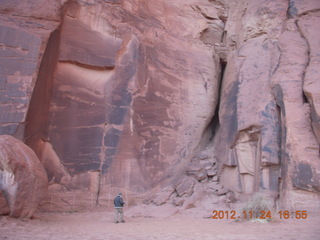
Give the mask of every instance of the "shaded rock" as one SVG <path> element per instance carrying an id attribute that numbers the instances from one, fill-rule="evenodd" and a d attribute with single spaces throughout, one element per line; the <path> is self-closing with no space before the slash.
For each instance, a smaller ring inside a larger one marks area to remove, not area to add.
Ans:
<path id="1" fill-rule="evenodd" d="M 192 162 L 188 164 L 186 168 L 186 173 L 188 174 L 192 174 L 196 172 L 200 172 L 200 171 L 204 170 L 203 165 L 202 167 L 200 163 L 198 163 Z"/>
<path id="2" fill-rule="evenodd" d="M 232 203 L 237 201 L 237 199 L 234 193 L 235 192 L 229 191 L 226 193 L 226 196 L 224 200 L 226 203 Z"/>
<path id="3" fill-rule="evenodd" d="M 217 175 L 218 170 L 216 170 L 218 169 L 214 167 L 212 168 L 211 168 L 207 170 L 206 169 L 207 174 L 209 177 L 213 177 L 213 176 Z"/>
<path id="4" fill-rule="evenodd" d="M 207 169 L 205 170 L 211 169 L 214 164 L 213 165 L 212 161 L 208 160 L 203 160 L 205 161 L 200 161 L 201 166 L 205 169 Z"/>
<path id="5" fill-rule="evenodd" d="M 220 196 L 225 194 L 229 192 L 230 191 L 229 189 L 224 187 L 224 186 L 217 182 L 211 182 L 206 185 L 209 189 L 213 190 L 214 194 Z"/>
<path id="6" fill-rule="evenodd" d="M 215 194 L 219 196 L 227 194 L 230 190 L 226 188 L 221 188 L 223 189 L 220 189 L 216 191 L 215 190 Z"/>
<path id="7" fill-rule="evenodd" d="M 194 194 L 193 192 L 192 196 L 187 197 L 184 202 L 182 208 L 184 209 L 188 209 L 200 206 L 203 199 L 206 199 L 208 196 L 208 191 L 205 189 L 204 184 L 196 182 L 193 189 Z"/>
<path id="8" fill-rule="evenodd" d="M 57 1 L 55 0 L 46 0 L 44 5 L 43 3 L 41 5 L 39 1 L 31 0 L 22 0 L 24 1 L 16 0 L 12 0 L 8 1 L 1 1 L 0 10 L 0 12 L 11 13 L 15 14 L 19 16 L 36 18 L 39 19 L 43 19 L 51 21 L 57 21 L 61 20 L 60 18 L 60 14 L 61 8 L 64 2 L 68 1 L 66 0 Z"/>
<path id="9" fill-rule="evenodd" d="M 316 40 L 320 38 L 320 31 L 314 31 L 314 26 L 320 23 L 320 12 L 315 12 L 302 17 L 298 23 L 299 29 L 301 29 L 303 35 L 308 43 L 310 54 L 308 66 L 307 66 L 304 79 L 303 86 L 304 93 L 310 105 L 310 114 L 312 122 L 312 128 L 317 138 L 318 143 L 320 144 L 320 83 L 318 80 L 320 76 L 320 64 L 319 60 L 320 48 L 320 42 Z M 313 1 L 308 1 L 309 3 L 318 4 L 318 8 L 320 8 L 320 4 L 319 1 Z M 307 4 L 304 5 L 307 7 Z"/>
<path id="10" fill-rule="evenodd" d="M 218 182 L 219 181 L 219 177 L 216 175 L 212 177 L 211 181 L 214 182 Z"/>
<path id="11" fill-rule="evenodd" d="M 222 40 L 224 24 L 223 23 L 220 19 L 219 21 L 214 21 L 214 23 L 210 24 L 208 28 L 204 29 L 201 34 L 200 38 L 204 43 L 213 45 L 216 43 L 220 43 Z"/>
<path id="12" fill-rule="evenodd" d="M 216 182 L 209 182 L 211 183 L 207 183 L 206 186 L 210 189 L 214 190 L 215 192 L 220 190 L 223 189 L 223 186 L 220 184 Z"/>
<path id="13" fill-rule="evenodd" d="M 181 181 L 175 188 L 179 197 L 184 196 L 191 196 L 193 194 L 193 190 L 195 185 L 195 181 L 194 178 L 186 176 L 185 175 Z"/>
<path id="14" fill-rule="evenodd" d="M 50 141 L 50 156 L 44 161 L 51 181 L 66 184 L 65 171 L 73 176 L 90 171 L 101 171 L 102 175 L 110 177 L 119 186 L 142 192 L 150 189 L 164 179 L 167 173 L 182 159 L 191 159 L 204 131 L 210 121 L 218 102 L 220 77 L 216 73 L 220 67 L 218 59 L 212 57 L 213 47 L 205 44 L 198 37 L 205 28 L 216 41 L 220 41 L 223 25 L 220 16 L 226 7 L 224 3 L 215 4 L 196 0 L 191 9 L 189 2 L 179 1 L 175 3 L 155 0 L 146 1 L 143 6 L 137 1 L 119 0 L 97 1 L 64 1 L 47 0 L 45 6 L 36 7 L 39 1 L 29 0 L 3 0 L 0 7 L 3 18 L 1 18 L 0 44 L 3 49 L 1 72 L 8 74 L 8 77 L 0 77 L 1 90 L 5 92 L 0 98 L 0 122 L 0 133 L 15 135 L 20 125 L 20 138 L 25 138 L 41 160 L 45 145 L 41 147 L 40 138 Z M 43 54 L 45 47 L 56 54 Z M 47 38 L 52 32 L 54 36 L 50 42 Z M 31 115 L 24 125 L 27 113 Z M 179 14 L 182 9 L 186 16 Z M 34 99 L 29 106 L 30 98 Z M 43 70 L 38 71 L 40 65 Z"/>
<path id="15" fill-rule="evenodd" d="M 173 197 L 172 203 L 176 206 L 182 206 L 185 200 L 184 198 L 176 197 L 174 199 Z"/>
<path id="16" fill-rule="evenodd" d="M 47 189 L 48 181 L 46 173 L 38 158 L 32 150 L 22 142 L 12 137 L 13 136 L 2 135 L 0 138 L 0 188 L 7 201 L 10 212 L 9 213 L 10 216 L 15 217 L 30 218 L 36 210 Z"/>
<path id="17" fill-rule="evenodd" d="M 190 162 L 192 163 L 188 164 L 186 171 L 187 175 L 193 176 L 197 181 L 201 181 L 207 178 L 207 174 L 206 171 L 202 165 L 198 163 L 196 163 Z"/>
<path id="18" fill-rule="evenodd" d="M 143 200 L 142 203 L 146 205 L 148 205 L 152 203 L 153 202 L 153 198 L 151 197 L 148 198 Z"/>
<path id="19" fill-rule="evenodd" d="M 63 184 L 68 183 L 71 179 L 71 178 L 67 171 L 62 164 L 61 161 L 53 148 L 51 143 L 42 140 L 41 142 L 42 146 L 42 163 L 47 173 L 49 182 L 59 182 Z"/>
<path id="20" fill-rule="evenodd" d="M 93 31 L 90 26 L 82 23 L 76 18 L 65 17 L 62 30 L 61 37 L 60 55 L 59 57 L 60 61 L 68 61 L 89 66 L 98 67 L 102 69 L 108 67 L 115 67 L 116 55 L 120 48 L 122 41 L 114 36 L 107 32 L 103 32 Z"/>
<path id="21" fill-rule="evenodd" d="M 189 204 L 185 204 L 184 208 L 185 210 L 188 209 L 196 208 L 196 205 L 193 203 L 187 203 Z"/>
<path id="22" fill-rule="evenodd" d="M 206 160 L 210 158 L 210 157 L 207 153 L 203 152 L 201 152 L 192 158 L 192 162 L 200 162 L 202 160 Z"/>
<path id="23" fill-rule="evenodd" d="M 287 11 L 287 1 L 264 1 L 262 2 L 248 2 L 248 12 L 244 16 L 240 16 L 241 4 L 237 3 L 229 18 L 225 30 L 229 32 L 226 41 L 230 44 L 235 39 L 230 39 L 233 34 L 239 35 L 236 41 L 237 50 L 228 52 L 227 64 L 224 75 L 219 116 L 221 125 L 217 132 L 215 140 L 216 155 L 223 165 L 220 179 L 223 185 L 234 190 L 250 194 L 259 190 L 259 185 L 262 181 L 265 188 L 278 192 L 278 185 L 275 176 L 280 167 L 280 144 L 281 134 L 280 117 L 277 111 L 277 105 L 270 87 L 271 72 L 275 71 L 280 54 L 277 43 L 273 38 L 279 36 L 281 32 L 279 25 L 287 19 L 286 15 L 283 11 Z M 264 175 L 258 173 L 257 161 L 263 169 Z M 241 25 L 237 27 L 235 21 L 241 21 Z M 278 166 L 270 170 L 269 165 Z M 225 194 L 225 190 L 221 191 L 217 194 Z"/>
<path id="24" fill-rule="evenodd" d="M 1 91 L 0 100 L 0 134 L 5 134 L 12 135 L 18 132 L 18 126 L 24 119 L 28 110 L 28 100 L 30 99 L 33 87 L 33 81 L 35 81 L 34 72 L 37 71 L 38 63 L 38 55 L 40 54 L 41 38 L 22 29 L 16 29 L 12 27 L 4 25 L 3 26 L 0 21 L 0 41 L 1 49 L 0 54 L 1 68 L 0 87 Z"/>
<path id="25" fill-rule="evenodd" d="M 194 176 L 195 179 L 200 182 L 206 180 L 208 176 L 207 177 L 207 173 L 206 170 L 202 170 L 202 171 L 196 173 Z"/>
<path id="26" fill-rule="evenodd" d="M 308 37 L 315 38 L 317 34 L 301 34 L 301 27 L 305 33 L 310 23 L 313 27 L 316 20 L 317 23 L 320 19 L 318 15 L 317 20 L 311 18 L 301 19 L 301 24 L 297 25 L 294 19 L 287 21 L 285 30 L 279 38 L 279 46 L 282 52 L 277 70 L 272 77 L 272 83 L 275 96 L 281 112 L 281 123 L 285 128 L 285 133 L 283 133 L 281 177 L 281 186 L 292 186 L 299 189 L 319 192 L 319 182 L 320 176 L 318 172 L 320 168 L 319 143 L 316 137 L 316 131 L 311 127 L 316 126 L 316 121 L 313 126 L 310 124 L 311 115 L 316 113 L 314 110 L 318 103 L 317 97 L 307 90 L 311 88 L 317 91 L 319 84 L 312 84 L 319 75 L 318 67 L 314 68 L 318 64 L 319 54 L 318 45 L 317 41 L 308 40 Z M 283 195 L 282 202 L 286 204 L 294 194 L 289 187 Z M 310 102 L 305 104 L 306 100 L 303 95 L 304 89 Z M 310 112 L 309 103 L 314 109 Z M 292 82 L 287 80 L 292 78 Z M 291 146 L 295 146 L 293 151 Z M 317 69 L 316 71 L 311 69 Z"/>
<path id="27" fill-rule="evenodd" d="M 320 4 L 318 0 L 301 0 L 297 1 L 290 1 L 289 7 L 288 11 L 290 11 L 290 16 L 293 17 L 297 15 L 301 15 L 309 13 L 315 12 L 316 9 L 319 9 L 320 5 Z M 313 31 L 316 32 L 318 31 Z"/>
<path id="28" fill-rule="evenodd" d="M 152 201 L 158 206 L 165 204 L 172 194 L 174 193 L 175 189 L 173 186 L 169 186 L 165 188 L 157 195 L 157 197 Z"/>
<path id="29" fill-rule="evenodd" d="M 1 190 L 0 192 L 0 215 L 6 215 L 10 213 L 10 209 L 9 208 L 6 200 L 4 196 L 3 197 Z"/>

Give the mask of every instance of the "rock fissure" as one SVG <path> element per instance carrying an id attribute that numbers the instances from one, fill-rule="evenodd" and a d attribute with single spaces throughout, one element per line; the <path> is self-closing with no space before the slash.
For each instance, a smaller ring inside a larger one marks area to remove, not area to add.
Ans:
<path id="1" fill-rule="evenodd" d="M 315 9 L 308 11 L 298 14 L 298 17 L 302 17 L 307 15 L 320 12 L 320 7 L 319 9 Z"/>
<path id="2" fill-rule="evenodd" d="M 58 61 L 61 63 L 67 63 L 76 65 L 80 67 L 92 70 L 103 71 L 110 71 L 114 70 L 115 66 L 101 66 L 89 65 L 74 61 L 62 60 Z"/>

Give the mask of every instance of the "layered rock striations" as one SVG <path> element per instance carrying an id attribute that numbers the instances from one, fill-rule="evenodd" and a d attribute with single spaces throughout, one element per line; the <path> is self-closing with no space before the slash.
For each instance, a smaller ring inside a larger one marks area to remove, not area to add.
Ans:
<path id="1" fill-rule="evenodd" d="M 314 26 L 320 22 L 318 1 L 266 1 L 238 1 L 216 0 L 161 1 L 93 0 L 47 1 L 47 7 L 42 9 L 37 0 L 25 0 L 18 4 L 13 1 L 4 1 L 0 8 L 1 100 L 0 133 L 12 135 L 22 140 L 33 149 L 46 169 L 52 188 L 63 190 L 86 189 L 97 201 L 113 188 L 140 194 L 166 186 L 154 201 L 159 206 L 169 201 L 185 208 L 191 204 L 190 195 L 196 201 L 206 194 L 225 195 L 229 200 L 259 192 L 267 192 L 282 206 L 295 206 L 308 199 L 307 203 L 313 209 L 319 201 L 320 168 L 319 147 L 319 43 L 319 35 Z"/>

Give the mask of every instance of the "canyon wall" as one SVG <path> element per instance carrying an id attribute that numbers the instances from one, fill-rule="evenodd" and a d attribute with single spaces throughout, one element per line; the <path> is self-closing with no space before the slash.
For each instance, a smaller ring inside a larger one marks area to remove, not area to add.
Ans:
<path id="1" fill-rule="evenodd" d="M 266 192 L 281 206 L 317 208 L 320 198 L 319 111 L 319 42 L 320 36 L 315 27 L 320 21 L 320 4 L 317 0 L 275 1 L 191 0 L 180 1 L 138 0 L 47 0 L 44 7 L 43 1 L 32 0 L 14 1 L 1 0 L 0 9 L 0 56 L 1 60 L 0 133 L 11 135 L 22 140 L 33 149 L 46 170 L 50 184 L 48 198 L 51 204 L 58 195 L 67 198 L 71 192 L 81 191 L 82 196 L 99 203 L 109 194 L 119 190 L 132 194 L 156 192 L 165 187 L 163 205 L 176 190 L 175 202 L 179 202 L 184 193 L 217 183 L 224 186 L 219 194 L 233 193 L 238 198 L 245 198 L 256 192 Z"/>
<path id="2" fill-rule="evenodd" d="M 222 85 L 219 114 L 220 124 L 215 141 L 215 151 L 223 167 L 222 182 L 237 192 L 249 194 L 258 191 L 267 191 L 278 194 L 280 206 L 306 207 L 317 206 L 319 199 L 319 142 L 318 135 L 319 113 L 316 109 L 319 87 L 319 74 L 316 57 L 319 53 L 319 46 L 313 42 L 320 37 L 312 28 L 319 19 L 319 1 L 239 1 L 233 3 L 225 31 L 227 35 L 226 44 L 230 51 L 227 58 L 227 64 Z"/>

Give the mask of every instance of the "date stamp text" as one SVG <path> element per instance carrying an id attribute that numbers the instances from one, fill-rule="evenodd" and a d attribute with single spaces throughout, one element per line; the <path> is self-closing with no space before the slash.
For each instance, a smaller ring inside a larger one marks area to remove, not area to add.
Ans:
<path id="1" fill-rule="evenodd" d="M 240 212 L 233 210 L 215 210 L 213 211 L 212 212 L 212 219 L 235 219 L 233 220 L 240 219 L 270 219 L 277 216 L 280 219 L 307 219 L 308 215 L 307 211 L 305 210 L 297 210 L 293 211 L 285 210 L 281 210 L 276 212 L 268 211 L 261 211 L 257 212 L 249 211 L 244 211 Z"/>

